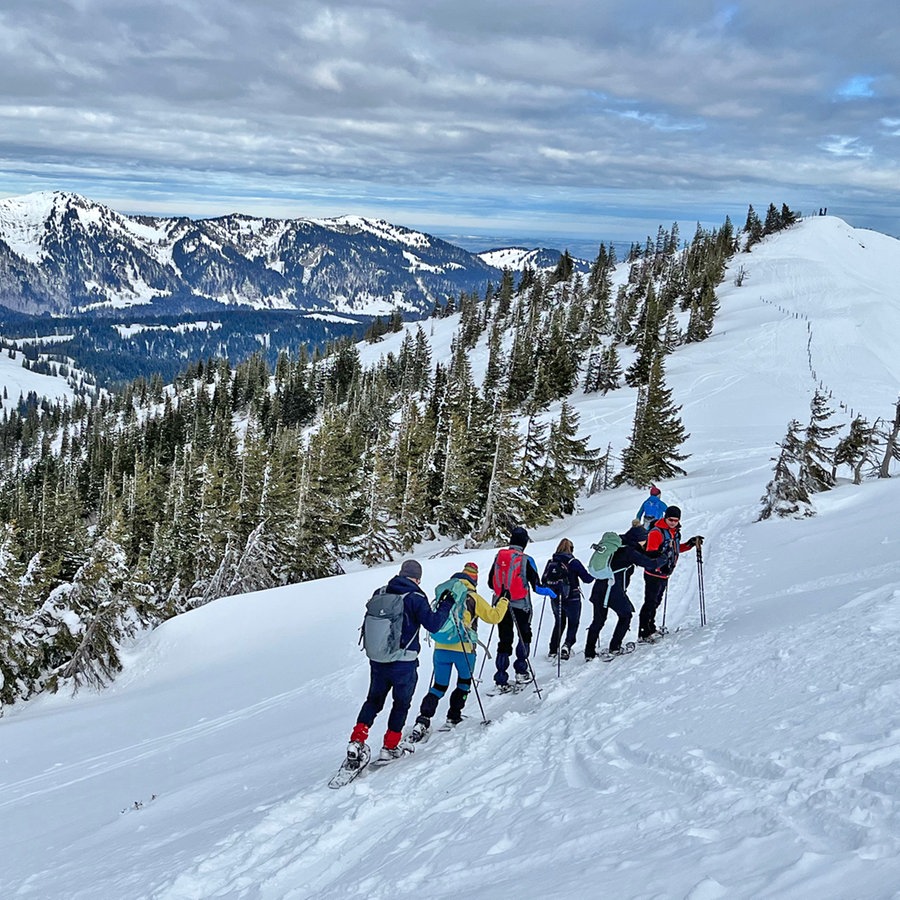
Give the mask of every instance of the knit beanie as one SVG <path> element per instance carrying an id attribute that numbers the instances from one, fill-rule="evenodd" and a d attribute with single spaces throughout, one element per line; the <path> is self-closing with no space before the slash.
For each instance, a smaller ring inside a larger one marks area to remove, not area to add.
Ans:
<path id="1" fill-rule="evenodd" d="M 408 559 L 403 562 L 400 568 L 399 575 L 410 579 L 420 580 L 422 576 L 422 568 L 419 562 L 413 559 Z"/>
<path id="2" fill-rule="evenodd" d="M 472 562 L 467 562 L 463 568 L 462 573 L 473 585 L 477 584 L 478 578 L 478 567 L 476 563 Z"/>
<path id="3" fill-rule="evenodd" d="M 658 496 L 661 494 L 661 490 L 657 487 L 655 485 L 650 488 L 650 494 L 654 496 Z"/>
<path id="4" fill-rule="evenodd" d="M 621 536 L 624 544 L 634 546 L 646 540 L 648 536 L 647 530 L 641 526 L 637 525 L 630 528 L 625 534 Z"/>
<path id="5" fill-rule="evenodd" d="M 523 526 L 517 526 L 512 529 L 509 544 L 513 546 L 519 547 L 524 550 L 530 539 L 528 532 Z"/>
<path id="6" fill-rule="evenodd" d="M 665 512 L 664 517 L 681 518 L 681 509 L 676 506 L 668 506 Z"/>

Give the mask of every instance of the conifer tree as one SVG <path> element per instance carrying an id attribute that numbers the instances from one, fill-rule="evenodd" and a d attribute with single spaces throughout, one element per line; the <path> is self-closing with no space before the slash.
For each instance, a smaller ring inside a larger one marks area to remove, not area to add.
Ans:
<path id="1" fill-rule="evenodd" d="M 839 442 L 834 450 L 833 461 L 835 468 L 844 465 L 848 466 L 853 472 L 853 483 L 857 485 L 862 482 L 862 472 L 864 465 L 873 463 L 874 451 L 877 445 L 877 433 L 875 427 L 869 424 L 864 417 L 858 415 L 851 421 L 848 435 Z"/>
<path id="2" fill-rule="evenodd" d="M 745 247 L 745 251 L 749 252 L 753 245 L 757 244 L 762 239 L 764 232 L 763 224 L 751 204 L 748 209 L 747 218 L 743 229 L 746 235 Z"/>
<path id="3" fill-rule="evenodd" d="M 810 421 L 805 430 L 803 445 L 803 468 L 805 487 L 810 494 L 831 489 L 835 482 L 833 470 L 834 462 L 834 451 L 825 446 L 823 442 L 833 437 L 840 429 L 840 425 L 828 425 L 824 424 L 833 416 L 833 410 L 828 406 L 827 399 L 821 391 L 817 389 L 810 404 Z"/>
<path id="4" fill-rule="evenodd" d="M 673 404 L 671 390 L 666 386 L 662 356 L 657 356 L 653 361 L 646 389 L 639 391 L 630 443 L 623 453 L 623 468 L 615 480 L 616 485 L 625 482 L 638 486 L 645 486 L 653 482 L 686 474 L 679 464 L 689 457 L 678 450 L 689 436 L 685 433 L 683 424 L 678 416 L 681 407 Z"/>
<path id="5" fill-rule="evenodd" d="M 814 515 L 809 495 L 802 476 L 803 456 L 803 428 L 797 420 L 792 420 L 789 424 L 787 433 L 780 446 L 779 456 L 774 459 L 775 465 L 773 478 L 768 484 L 761 500 L 762 507 L 757 521 L 764 520 L 772 516 L 801 518 Z"/>

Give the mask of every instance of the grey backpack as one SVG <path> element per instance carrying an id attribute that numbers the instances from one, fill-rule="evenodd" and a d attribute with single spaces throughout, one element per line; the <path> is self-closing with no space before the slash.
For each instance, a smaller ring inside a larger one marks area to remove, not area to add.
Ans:
<path id="1" fill-rule="evenodd" d="M 377 590 L 366 604 L 366 611 L 361 629 L 361 639 L 363 647 L 369 659 L 376 662 L 387 663 L 403 660 L 417 659 L 418 653 L 400 645 L 403 623 L 405 594 L 389 593 L 385 586 Z M 409 643 L 416 639 L 414 633 Z"/>

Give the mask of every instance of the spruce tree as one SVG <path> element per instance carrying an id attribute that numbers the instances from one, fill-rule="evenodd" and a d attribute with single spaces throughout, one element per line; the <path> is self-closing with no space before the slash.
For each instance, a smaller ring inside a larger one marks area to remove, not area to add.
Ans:
<path id="1" fill-rule="evenodd" d="M 683 424 L 678 416 L 681 407 L 673 404 L 671 390 L 666 386 L 662 356 L 657 356 L 652 363 L 646 389 L 639 392 L 630 443 L 623 453 L 623 468 L 615 480 L 616 485 L 625 482 L 638 486 L 645 486 L 653 482 L 686 474 L 679 464 L 689 457 L 678 450 L 689 436 L 685 433 Z"/>
<path id="2" fill-rule="evenodd" d="M 862 471 L 864 466 L 873 462 L 875 449 L 877 445 L 877 433 L 875 427 L 869 424 L 864 417 L 858 415 L 851 421 L 848 435 L 839 442 L 835 448 L 833 456 L 833 461 L 835 468 L 845 465 L 851 469 L 853 474 L 853 483 L 857 485 L 862 482 Z"/>
<path id="3" fill-rule="evenodd" d="M 768 484 L 761 500 L 762 507 L 757 521 L 764 520 L 772 516 L 802 518 L 814 515 L 809 494 L 802 475 L 804 449 L 803 444 L 804 439 L 802 426 L 796 419 L 789 423 L 787 434 L 780 445 L 779 455 L 774 459 L 775 465 L 773 478 Z"/>

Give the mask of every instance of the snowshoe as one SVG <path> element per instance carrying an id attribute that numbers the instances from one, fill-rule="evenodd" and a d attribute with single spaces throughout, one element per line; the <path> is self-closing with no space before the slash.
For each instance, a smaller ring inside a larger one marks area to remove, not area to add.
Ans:
<path id="1" fill-rule="evenodd" d="M 367 744 L 358 742 L 351 742 L 348 749 L 346 758 L 336 773 L 328 783 L 329 788 L 335 789 L 345 786 L 357 778 L 370 762 L 371 752 Z"/>
<path id="2" fill-rule="evenodd" d="M 431 730 L 429 726 L 421 722 L 417 722 L 413 727 L 410 732 L 407 739 L 409 742 L 414 744 L 423 743 L 428 740 Z"/>
<path id="3" fill-rule="evenodd" d="M 570 648 L 567 644 L 560 648 L 560 658 L 563 660 L 568 660 L 570 657 Z"/>
<path id="4" fill-rule="evenodd" d="M 604 651 L 600 653 L 600 657 L 604 662 L 609 662 L 617 658 L 634 652 L 636 648 L 636 644 L 633 642 L 628 642 L 616 651 Z"/>
<path id="5" fill-rule="evenodd" d="M 415 749 L 414 745 L 407 740 L 401 740 L 399 744 L 393 748 L 382 747 L 378 756 L 371 764 L 375 767 L 381 767 L 413 753 Z"/>

